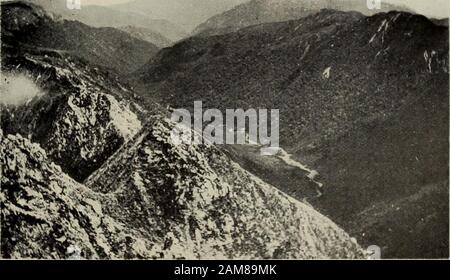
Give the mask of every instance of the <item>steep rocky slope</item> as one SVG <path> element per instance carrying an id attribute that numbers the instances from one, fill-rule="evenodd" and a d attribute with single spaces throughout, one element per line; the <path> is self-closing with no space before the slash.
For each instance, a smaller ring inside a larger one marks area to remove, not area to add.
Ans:
<path id="1" fill-rule="evenodd" d="M 341 224 L 345 229 L 360 234 L 364 244 L 377 244 L 383 248 L 386 257 L 406 257 L 413 252 L 416 257 L 448 257 L 448 220 L 441 210 L 448 208 L 448 190 L 445 186 L 448 179 L 448 58 L 448 28 L 436 25 L 423 16 L 397 12 L 383 13 L 368 17 L 359 14 L 325 10 L 298 20 L 254 26 L 221 36 L 191 38 L 162 51 L 138 72 L 140 78 L 134 81 L 144 89 L 143 96 L 151 96 L 175 108 L 191 108 L 195 100 L 203 100 L 204 107 L 221 109 L 234 108 L 280 108 L 281 144 L 297 160 L 320 172 L 324 186 L 323 194 L 316 200 L 307 200 Z M 236 160 L 251 167 L 252 172 L 274 184 L 285 180 L 269 169 L 276 170 L 278 160 L 271 161 L 255 158 L 251 150 L 247 152 L 241 150 L 232 157 Z M 393 223 L 386 208 L 378 214 L 368 209 L 395 204 L 395 201 L 409 201 L 408 197 L 417 196 L 422 202 L 402 208 L 407 215 Z M 416 207 L 432 201 L 429 196 L 417 195 L 428 189 L 430 184 L 440 186 L 431 190 L 436 199 L 430 207 Z M 280 183 L 278 187 L 299 199 L 305 198 L 305 194 Z M 379 229 L 375 235 L 370 235 L 366 229 L 375 221 Z M 439 237 L 432 237 L 432 232 L 439 232 Z"/>
<path id="2" fill-rule="evenodd" d="M 329 220 L 311 208 L 289 197 L 247 172 L 230 160 L 217 147 L 176 144 L 172 141 L 170 134 L 173 126 L 164 119 L 156 118 L 139 134 L 87 180 L 86 184 L 92 189 L 114 197 L 110 204 L 105 205 L 107 213 L 156 242 L 166 244 L 167 248 L 172 248 L 187 253 L 194 258 L 292 258 L 309 259 L 314 258 L 347 258 L 362 257 L 356 244 L 340 229 Z"/>
<path id="3" fill-rule="evenodd" d="M 95 193 L 86 187 L 76 182 L 67 175 L 61 172 L 61 168 L 47 159 L 45 151 L 37 145 L 18 135 L 6 135 L 0 130 L 1 146 L 0 150 L 1 174 L 0 206 L 1 212 L 1 258 L 12 259 L 61 259 L 73 257 L 79 257 L 88 259 L 121 258 L 161 258 L 162 249 L 142 238 L 134 231 L 104 214 L 100 203 L 101 195 Z M 80 256 L 75 255 L 79 249 Z"/>
<path id="4" fill-rule="evenodd" d="M 76 21 L 72 21 L 62 20 L 55 17 L 36 5 L 22 1 L 13 1 L 11 2 L 3 2 L 1 6 L 2 12 L 2 44 L 6 44 L 16 49 L 31 45 L 36 48 L 57 50 L 57 51 L 70 53 L 73 56 L 86 60 L 93 66 L 97 65 L 111 69 L 119 73 L 129 73 L 137 69 L 141 66 L 159 50 L 155 45 L 145 41 L 140 40 L 122 31 L 111 28 L 93 28 Z"/>
<path id="5" fill-rule="evenodd" d="M 265 23 L 286 21 L 299 19 L 317 12 L 321 9 L 325 8 L 343 11 L 355 11 L 360 12 L 366 15 L 372 15 L 376 13 L 392 11 L 392 10 L 407 11 L 405 7 L 400 7 L 381 1 L 381 9 L 369 9 L 367 5 L 366 1 L 352 0 L 252 0 L 237 6 L 232 9 L 220 14 L 214 16 L 198 26 L 193 33 L 198 34 L 203 36 L 224 34 L 238 30 L 245 27 Z"/>
<path id="6" fill-rule="evenodd" d="M 79 53 L 65 50 L 46 48 L 42 45 L 52 44 L 51 39 L 63 34 L 71 34 L 70 29 L 63 32 L 58 28 L 42 31 L 44 25 L 54 22 L 39 8 L 26 4 L 14 2 L 9 4 L 2 3 L 2 62 L 1 66 L 2 74 L 1 124 L 4 131 L 9 134 L 19 133 L 42 145 L 52 160 L 62 166 L 63 170 L 77 180 L 82 181 L 97 168 L 140 129 L 142 116 L 146 111 L 136 104 L 140 102 L 128 87 L 120 82 L 118 77 L 98 66 L 90 64 L 91 60 L 89 56 L 79 59 L 85 52 Z M 69 46 L 68 37 L 63 35 L 59 44 L 63 46 Z M 25 33 L 28 29 L 37 32 L 33 34 Z M 114 47 L 111 42 L 103 48 Z M 5 21 L 14 18 L 18 20 Z"/>
<path id="7" fill-rule="evenodd" d="M 9 51 L 3 52 L 2 65 L 2 95 L 13 96 L 23 87 L 23 80 L 35 86 L 40 94 L 16 104 L 0 104 L 2 110 L 1 121 L 2 128 L 8 133 L 20 133 L 39 143 L 47 150 L 49 157 L 62 166 L 65 171 L 78 180 L 82 180 L 98 167 L 110 156 L 127 140 L 137 133 L 141 127 L 140 117 L 144 110 L 132 102 L 133 94 L 118 82 L 117 78 L 112 77 L 98 69 L 92 68 L 69 56 L 51 51 L 46 52 L 30 50 L 21 54 L 13 54 Z"/>
<path id="8" fill-rule="evenodd" d="M 171 144 L 169 123 L 161 120 L 150 123 L 132 142 L 125 146 L 88 180 L 88 188 L 74 181 L 68 176 L 61 172 L 61 168 L 48 160 L 45 151 L 21 136 L 5 135 L 0 131 L 1 144 L 0 159 L 2 168 L 0 201 L 1 205 L 1 250 L 3 258 L 37 258 L 54 259 L 67 258 L 79 248 L 80 257 L 89 259 L 102 258 L 178 258 L 203 259 L 228 258 L 232 259 L 277 258 L 316 259 L 321 258 L 363 258 L 364 254 L 355 241 L 329 220 L 311 208 L 298 202 L 246 172 L 213 147 L 183 146 Z"/>

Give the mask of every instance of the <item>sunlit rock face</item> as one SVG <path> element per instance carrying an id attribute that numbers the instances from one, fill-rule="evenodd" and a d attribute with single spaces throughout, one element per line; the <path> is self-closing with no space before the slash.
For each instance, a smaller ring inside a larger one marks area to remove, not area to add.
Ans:
<path id="1" fill-rule="evenodd" d="M 10 104 L 1 104 L 5 112 L 2 116 L 2 128 L 9 133 L 20 133 L 41 144 L 51 158 L 62 166 L 63 170 L 80 182 L 97 168 L 125 142 L 133 136 L 142 127 L 138 115 L 142 114 L 134 103 L 124 98 L 129 92 L 117 82 L 108 80 L 102 73 L 67 57 L 53 53 L 46 54 L 26 53 L 22 56 L 8 56 L 4 64 L 9 77 L 15 77 L 6 86 L 10 91 L 12 96 L 17 97 L 18 92 L 13 86 L 17 87 L 20 81 L 22 90 L 24 84 L 40 93 L 32 96 L 23 96 L 24 100 L 11 100 Z"/>
<path id="2" fill-rule="evenodd" d="M 40 146 L 19 135 L 6 135 L 0 130 L 1 147 L 0 154 L 0 161 L 2 168 L 0 200 L 1 210 L 1 257 L 8 259 L 47 259 L 82 258 L 88 259 L 141 258 L 156 258 L 161 256 L 161 250 L 158 251 L 158 246 L 140 237 L 137 233 L 103 213 L 101 202 L 101 196 L 75 181 L 61 171 L 61 167 L 48 160 L 46 153 Z M 79 256 L 71 255 L 79 250 Z"/>

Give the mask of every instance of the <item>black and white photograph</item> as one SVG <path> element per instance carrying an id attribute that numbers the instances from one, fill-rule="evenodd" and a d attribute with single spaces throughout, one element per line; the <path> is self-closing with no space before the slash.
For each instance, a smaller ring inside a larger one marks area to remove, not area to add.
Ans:
<path id="1" fill-rule="evenodd" d="M 19 0 L 1 0 L 0 166 L 0 259 L 9 260 L 337 260 L 449 260 L 449 0 Z M 270 273 L 270 268 L 260 266 L 255 273 Z M 190 274 L 183 266 L 173 274 Z M 249 272 L 244 267 L 236 274 Z"/>

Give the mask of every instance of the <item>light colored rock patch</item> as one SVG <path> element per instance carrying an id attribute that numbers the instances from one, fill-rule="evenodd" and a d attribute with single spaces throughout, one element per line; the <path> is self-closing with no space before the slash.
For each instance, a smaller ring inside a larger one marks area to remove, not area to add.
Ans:
<path id="1" fill-rule="evenodd" d="M 111 119 L 111 123 L 115 128 L 118 133 L 127 141 L 131 139 L 142 127 L 141 123 L 137 115 L 130 110 L 129 105 L 124 105 L 119 103 L 115 98 L 111 96 L 107 96 L 110 103 L 110 108 L 109 115 Z"/>

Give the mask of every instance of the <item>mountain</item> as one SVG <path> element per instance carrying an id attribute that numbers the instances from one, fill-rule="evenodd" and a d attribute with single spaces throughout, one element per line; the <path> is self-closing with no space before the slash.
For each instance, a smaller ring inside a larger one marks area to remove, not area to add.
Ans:
<path id="1" fill-rule="evenodd" d="M 150 30 L 152 32 L 161 34 L 172 41 L 177 41 L 187 36 L 186 32 L 182 27 L 162 18 L 152 18 L 149 13 L 142 13 L 142 11 L 134 12 L 119 8 L 117 10 L 110 7 L 90 5 L 83 5 L 81 10 L 69 10 L 66 6 L 66 0 L 26 0 L 29 2 L 42 6 L 48 11 L 65 19 L 74 21 L 78 21 L 94 27 L 111 27 L 118 28 L 126 26 L 132 26 L 136 28 L 144 28 Z M 156 44 L 156 42 L 152 42 L 151 43 Z"/>
<path id="2" fill-rule="evenodd" d="M 350 132 L 331 145 L 324 145 L 321 153 L 325 155 L 315 165 L 322 176 L 322 182 L 330 187 L 326 189 L 325 194 L 315 201 L 310 201 L 316 208 L 327 214 L 334 213 L 331 217 L 359 240 L 366 239 L 363 244 L 373 243 L 380 244 L 384 252 L 391 256 L 401 258 L 443 258 L 448 256 L 448 195 L 448 143 L 449 128 L 448 121 L 448 96 L 443 89 L 436 89 L 418 96 L 401 107 L 390 119 L 381 122 L 376 121 Z M 348 201 L 352 201 L 352 207 L 347 206 Z M 382 232 L 390 232 L 389 236 Z"/>
<path id="3" fill-rule="evenodd" d="M 302 19 L 247 27 L 235 32 L 218 36 L 190 38 L 160 52 L 131 78 L 143 97 L 155 98 L 160 102 L 173 108 L 192 108 L 194 101 L 202 99 L 204 108 L 216 108 L 223 110 L 230 108 L 264 108 L 280 110 L 280 144 L 294 160 L 317 171 L 324 186 L 318 198 L 310 190 L 296 191 L 294 182 L 284 186 L 285 177 L 276 172 L 281 169 L 289 176 L 288 182 L 297 180 L 289 174 L 293 167 L 283 163 L 279 168 L 280 156 L 270 160 L 257 158 L 251 148 L 230 153 L 234 160 L 245 166 L 250 166 L 252 172 L 298 199 L 305 199 L 315 207 L 336 221 L 348 231 L 357 233 L 363 245 L 376 244 L 383 248 L 384 257 L 448 257 L 448 219 L 443 214 L 448 206 L 448 126 L 448 28 L 435 25 L 425 17 L 402 12 L 381 13 L 368 17 L 358 13 L 323 10 Z M 378 230 L 370 235 L 366 229 L 376 226 Z M 400 207 L 393 218 L 391 210 Z"/>
<path id="4" fill-rule="evenodd" d="M 188 35 L 182 27 L 164 19 L 154 19 L 138 13 L 124 12 L 121 10 L 115 10 L 107 7 L 95 6 L 88 6 L 76 12 L 71 13 L 66 17 L 69 19 L 73 19 L 95 27 L 114 27 L 118 28 L 124 26 L 131 26 L 141 28 L 145 28 L 161 34 L 171 40 L 176 41 L 180 40 Z"/>
<path id="5" fill-rule="evenodd" d="M 15 2 L 2 5 L 2 22 L 7 27 L 2 35 L 2 63 L 0 151 L 1 176 L 1 257 L 11 259 L 37 258 L 42 259 L 82 258 L 93 259 L 181 259 L 228 258 L 232 259 L 293 258 L 297 259 L 364 258 L 365 253 L 354 239 L 330 220 L 309 206 L 299 202 L 244 170 L 217 147 L 208 145 L 195 146 L 175 144 L 170 135 L 174 125 L 165 118 L 165 111 L 151 99 L 143 99 L 113 73 L 84 59 L 74 52 L 43 48 L 35 45 L 39 41 L 23 35 L 31 23 L 46 21 L 48 15 L 28 4 Z M 60 30 L 55 28 L 44 32 L 50 39 Z"/>
<path id="6" fill-rule="evenodd" d="M 111 6 L 111 8 L 118 11 L 129 12 L 149 16 L 155 19 L 162 19 L 167 20 L 185 28 L 189 32 L 196 26 L 202 22 L 215 15 L 228 10 L 247 0 L 163 0 L 154 0 L 150 1 L 146 0 L 135 0 L 128 3 L 120 4 Z"/>
<path id="7" fill-rule="evenodd" d="M 9 133 L 20 133 L 29 137 L 35 142 L 39 143 L 47 150 L 49 157 L 63 167 L 66 172 L 79 181 L 83 180 L 128 139 L 141 128 L 141 122 L 138 116 L 140 107 L 123 96 L 130 92 L 117 81 L 84 65 L 77 65 L 76 60 L 50 52 L 45 52 L 38 54 L 29 53 L 23 56 L 3 57 L 4 64 L 2 70 L 5 83 L 2 87 L 2 95 L 14 96 L 19 88 L 27 84 L 33 85 L 42 93 L 24 101 L 10 105 L 6 104 L 0 104 L 2 111 L 2 128 Z"/>
<path id="8" fill-rule="evenodd" d="M 119 220 L 133 229 L 138 229 L 147 235 L 155 237 L 184 252 L 190 252 L 196 258 L 239 258 L 297 258 L 301 259 L 322 258 L 348 258 L 361 257 L 357 247 L 344 232 L 333 225 L 331 221 L 317 213 L 310 207 L 302 204 L 280 192 L 244 170 L 225 156 L 218 148 L 208 145 L 200 146 L 174 143 L 171 138 L 172 125 L 166 120 L 157 118 L 149 123 L 147 127 L 125 146 L 86 181 L 87 186 L 96 191 L 107 194 L 116 193 L 117 207 L 110 207 L 111 215 L 120 215 Z"/>
<path id="9" fill-rule="evenodd" d="M 37 54 L 28 53 L 23 56 L 6 56 L 3 48 L 2 68 L 4 83 L 2 87 L 2 95 L 13 96 L 7 99 L 13 99 L 19 89 L 27 85 L 36 88 L 37 94 L 27 99 L 10 104 L 0 104 L 2 111 L 1 121 L 2 127 L 7 134 L 20 133 L 41 144 L 47 151 L 49 157 L 60 165 L 74 178 L 81 181 L 95 170 L 127 140 L 140 129 L 141 125 L 138 106 L 122 96 L 128 95 L 129 91 L 116 80 L 83 64 L 77 65 L 77 60 L 57 53 L 45 52 Z"/>
<path id="10" fill-rule="evenodd" d="M 55 50 L 59 52 L 65 52 L 89 62 L 92 66 L 97 65 L 111 69 L 122 74 L 129 73 L 137 69 L 141 66 L 152 56 L 158 51 L 158 48 L 153 44 L 137 39 L 122 31 L 117 30 L 113 28 L 93 28 L 79 22 L 73 21 L 60 20 L 56 19 L 38 6 L 24 2 L 13 2 L 2 3 L 2 43 L 14 48 L 19 48 L 27 44 L 32 45 L 38 48 Z"/>
<path id="11" fill-rule="evenodd" d="M 103 213 L 100 201 L 104 196 L 95 193 L 85 186 L 78 183 L 62 172 L 60 167 L 46 158 L 46 153 L 41 147 L 18 135 L 4 135 L 0 128 L 0 138 L 1 142 L 0 159 L 2 168 L 0 201 L 1 207 L 1 259 L 62 259 L 76 257 L 91 259 L 157 258 L 164 251 L 144 238 L 140 238 L 138 233 L 132 230 Z M 73 255 L 79 252 L 80 256 Z"/>
<path id="12" fill-rule="evenodd" d="M 439 26 L 442 26 L 449 27 L 449 19 L 447 18 L 445 19 L 435 19 L 431 20 L 434 21 L 432 22 Z"/>
<path id="13" fill-rule="evenodd" d="M 174 145 L 170 143 L 170 126 L 164 119 L 152 123 L 114 156 L 88 182 L 89 188 L 74 181 L 62 172 L 60 167 L 48 160 L 43 149 L 18 135 L 5 135 L 0 131 L 1 140 L 2 190 L 1 194 L 2 237 L 1 250 L 3 258 L 37 258 L 56 259 L 67 258 L 78 248 L 81 257 L 90 259 L 135 258 L 243 259 L 280 258 L 287 259 L 360 258 L 365 255 L 354 240 L 329 220 L 312 209 L 281 193 L 243 170 L 213 147 L 199 147 Z"/>
<path id="14" fill-rule="evenodd" d="M 123 59 L 125 65 L 134 59 L 129 46 L 113 51 L 117 47 L 112 40 L 97 37 L 98 30 L 75 22 L 59 22 L 51 20 L 40 8 L 27 4 L 16 2 L 2 5 L 2 80 L 1 125 L 6 134 L 14 134 L 19 133 L 30 137 L 33 142 L 40 143 L 52 160 L 63 167 L 64 171 L 80 182 L 100 166 L 104 160 L 108 158 L 128 139 L 141 128 L 142 109 L 137 104 L 140 100 L 135 100 L 132 91 L 119 81 L 119 77 L 95 64 L 99 63 L 115 68 L 117 61 L 122 62 L 121 52 L 130 52 Z M 132 42 L 145 46 L 149 45 L 131 38 L 123 32 L 112 30 L 113 34 L 118 34 Z M 118 56 L 116 61 L 107 61 Z"/>
<path id="15" fill-rule="evenodd" d="M 381 9 L 371 10 L 367 6 L 366 1 L 352 0 L 251 0 L 235 7 L 221 14 L 216 15 L 210 18 L 195 28 L 193 34 L 198 34 L 204 36 L 222 34 L 232 32 L 245 27 L 258 24 L 294 20 L 304 17 L 317 12 L 323 8 L 344 11 L 356 11 L 368 15 L 395 10 L 408 11 L 408 9 L 383 2 L 381 4 Z"/>
<path id="16" fill-rule="evenodd" d="M 140 40 L 149 42 L 155 45 L 159 48 L 164 48 L 172 45 L 174 43 L 173 42 L 162 35 L 151 30 L 147 28 L 142 28 L 131 26 L 126 26 L 117 28 L 123 31 Z"/>

